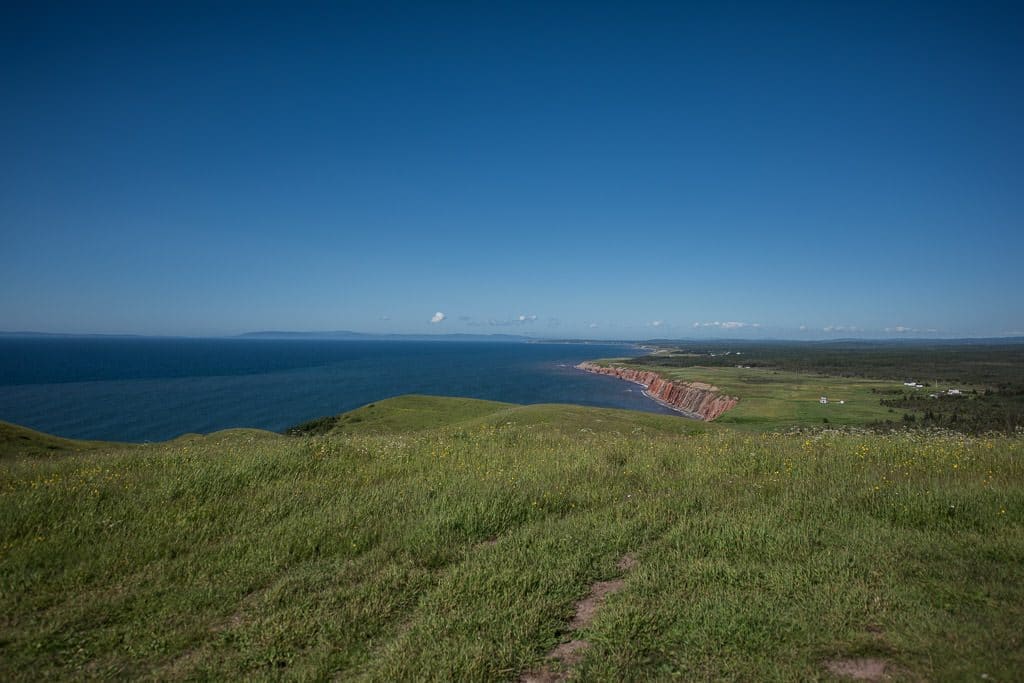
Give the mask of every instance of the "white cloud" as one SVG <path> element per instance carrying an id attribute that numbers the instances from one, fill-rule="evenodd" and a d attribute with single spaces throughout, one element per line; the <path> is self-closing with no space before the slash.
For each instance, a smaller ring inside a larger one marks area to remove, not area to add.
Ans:
<path id="1" fill-rule="evenodd" d="M 649 323 L 650 326 L 655 328 L 660 327 L 664 325 L 664 322 L 661 320 L 654 320 Z"/>
<path id="2" fill-rule="evenodd" d="M 806 325 L 800 325 L 799 328 L 800 331 L 805 331 L 808 329 Z"/>
<path id="3" fill-rule="evenodd" d="M 837 326 L 830 326 L 823 327 L 823 332 L 859 332 L 863 331 L 861 327 L 843 325 Z"/>
<path id="4" fill-rule="evenodd" d="M 600 326 L 596 323 L 590 323 L 589 325 L 588 323 L 588 328 L 593 329 L 597 328 Z"/>
<path id="5" fill-rule="evenodd" d="M 386 315 L 382 315 L 378 317 L 380 321 L 389 321 L 391 320 L 390 316 Z"/>
<path id="6" fill-rule="evenodd" d="M 497 326 L 502 327 L 522 325 L 535 322 L 539 317 L 536 315 L 530 315 L 522 314 L 510 319 L 489 319 L 487 324 L 491 326 Z"/>
<path id="7" fill-rule="evenodd" d="M 430 320 L 432 324 L 440 323 L 446 319 L 446 315 L 442 312 L 439 311 L 434 314 Z"/>
<path id="8" fill-rule="evenodd" d="M 733 321 L 722 322 L 718 321 L 713 321 L 709 322 L 694 322 L 693 327 L 696 328 L 715 328 L 731 330 L 749 328 L 758 328 L 762 325 L 758 323 L 752 323 Z"/>
<path id="9" fill-rule="evenodd" d="M 898 326 L 885 328 L 885 332 L 902 334 L 907 333 L 935 333 L 939 331 L 934 328 L 919 329 L 901 325 L 896 325 Z"/>

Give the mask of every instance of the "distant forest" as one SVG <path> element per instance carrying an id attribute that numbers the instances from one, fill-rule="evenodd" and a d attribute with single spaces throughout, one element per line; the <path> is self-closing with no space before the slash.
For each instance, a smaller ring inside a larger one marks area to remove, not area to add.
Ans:
<path id="1" fill-rule="evenodd" d="M 1016 389 L 986 390 L 954 396 L 942 395 L 932 398 L 927 395 L 904 393 L 901 397 L 881 400 L 882 405 L 910 411 L 904 414 L 904 426 L 936 427 L 970 433 L 980 433 L 990 431 L 1003 431 L 1011 433 L 1024 426 L 1024 386 Z M 885 422 L 875 426 L 891 427 L 892 423 Z"/>
<path id="2" fill-rule="evenodd" d="M 671 355 L 653 355 L 632 359 L 630 363 L 668 367 L 730 367 L 738 365 L 835 376 L 916 381 L 926 384 L 938 382 L 978 385 L 994 388 L 1024 385 L 1024 343 L 958 344 L 858 342 L 721 342 L 695 345 L 668 344 L 656 346 L 672 351 Z"/>

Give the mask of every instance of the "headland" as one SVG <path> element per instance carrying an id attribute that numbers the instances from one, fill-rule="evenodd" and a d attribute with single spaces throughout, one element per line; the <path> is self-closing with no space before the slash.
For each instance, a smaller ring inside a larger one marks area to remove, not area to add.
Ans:
<path id="1" fill-rule="evenodd" d="M 574 367 L 588 372 L 616 377 L 643 386 L 646 395 L 661 404 L 694 419 L 711 421 L 738 404 L 739 398 L 722 394 L 715 386 L 700 382 L 675 382 L 667 380 L 655 372 L 611 365 L 602 365 L 587 360 Z"/>

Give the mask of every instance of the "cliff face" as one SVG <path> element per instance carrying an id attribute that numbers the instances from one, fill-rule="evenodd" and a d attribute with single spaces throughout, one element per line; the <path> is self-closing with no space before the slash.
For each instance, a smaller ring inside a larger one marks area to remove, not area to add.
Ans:
<path id="1" fill-rule="evenodd" d="M 737 398 L 721 394 L 714 386 L 697 382 L 673 382 L 666 380 L 654 372 L 626 368 L 601 366 L 587 362 L 575 366 L 579 369 L 598 374 L 609 375 L 642 385 L 651 397 L 668 406 L 696 416 L 707 421 L 713 420 L 737 404 Z"/>

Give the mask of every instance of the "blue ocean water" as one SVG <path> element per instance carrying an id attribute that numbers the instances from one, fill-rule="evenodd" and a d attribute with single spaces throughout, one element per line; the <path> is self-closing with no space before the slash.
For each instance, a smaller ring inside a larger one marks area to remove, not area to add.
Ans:
<path id="1" fill-rule="evenodd" d="M 614 378 L 586 373 L 572 368 L 579 361 L 601 357 L 637 355 L 637 348 L 619 345 L 494 342 L 132 338 L 31 338 L 0 338 L 0 419 L 66 437 L 139 442 L 165 440 L 189 432 L 205 433 L 231 427 L 254 427 L 279 431 L 312 418 L 344 412 L 380 399 L 411 393 L 470 397 L 527 404 L 556 402 L 672 413 L 643 395 L 639 387 Z"/>

